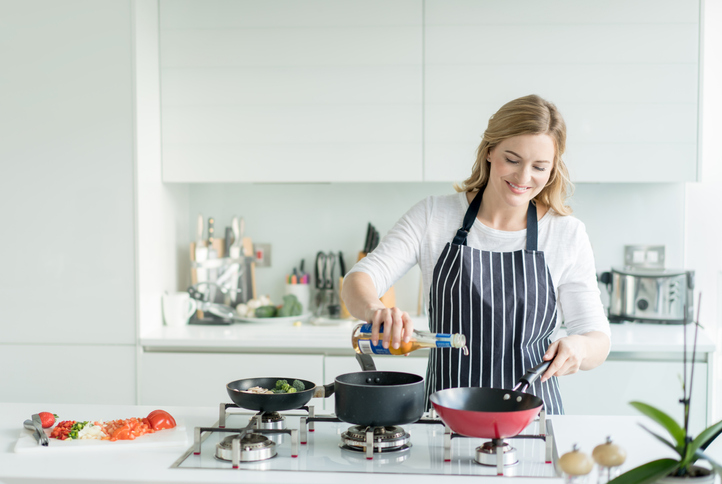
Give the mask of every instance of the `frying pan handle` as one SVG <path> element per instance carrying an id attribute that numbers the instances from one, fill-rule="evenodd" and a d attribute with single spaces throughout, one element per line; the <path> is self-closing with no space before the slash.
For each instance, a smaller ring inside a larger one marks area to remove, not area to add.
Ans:
<path id="1" fill-rule="evenodd" d="M 363 371 L 376 371 L 376 367 L 372 357 L 368 354 L 356 354 L 355 356 Z"/>
<path id="2" fill-rule="evenodd" d="M 517 384 L 514 388 L 514 391 L 525 391 L 537 378 L 543 374 L 545 370 L 549 367 L 553 360 L 545 361 L 528 370 L 520 379 Z"/>
<path id="3" fill-rule="evenodd" d="M 314 391 L 313 398 L 325 398 L 329 397 L 334 394 L 335 390 L 335 383 L 331 383 L 326 385 L 320 386 L 316 386 Z"/>

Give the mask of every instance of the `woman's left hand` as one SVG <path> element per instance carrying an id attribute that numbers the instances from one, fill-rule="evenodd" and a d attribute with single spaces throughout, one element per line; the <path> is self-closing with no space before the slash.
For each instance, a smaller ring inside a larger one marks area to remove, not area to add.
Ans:
<path id="1" fill-rule="evenodd" d="M 553 360 L 549 367 L 540 378 L 542 382 L 547 380 L 553 376 L 561 376 L 576 373 L 579 369 L 586 370 L 596 367 L 605 360 L 609 350 L 609 339 L 606 334 L 599 332 L 591 332 L 581 335 L 575 335 L 564 337 L 550 344 L 543 357 L 544 361 Z"/>

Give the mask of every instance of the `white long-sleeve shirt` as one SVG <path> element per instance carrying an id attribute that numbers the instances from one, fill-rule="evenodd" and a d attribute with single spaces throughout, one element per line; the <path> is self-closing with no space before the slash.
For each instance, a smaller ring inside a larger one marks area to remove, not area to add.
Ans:
<path id="1" fill-rule="evenodd" d="M 469 206 L 465 192 L 448 195 L 429 197 L 413 206 L 396 224 L 381 241 L 374 251 L 354 265 L 350 272 L 365 272 L 370 276 L 380 297 L 415 264 L 419 264 L 422 274 L 424 294 L 428 296 L 434 268 L 442 250 L 454 237 Z M 572 216 L 561 216 L 549 209 L 538 223 L 538 250 L 543 251 L 555 288 L 558 312 L 557 327 L 564 321 L 569 335 L 582 334 L 592 331 L 600 331 L 610 335 L 609 324 L 603 308 L 597 283 L 592 248 L 583 223 Z M 526 249 L 526 229 L 518 231 L 502 231 L 490 228 L 476 219 L 468 235 L 467 245 L 482 250 L 497 252 L 509 252 Z"/>

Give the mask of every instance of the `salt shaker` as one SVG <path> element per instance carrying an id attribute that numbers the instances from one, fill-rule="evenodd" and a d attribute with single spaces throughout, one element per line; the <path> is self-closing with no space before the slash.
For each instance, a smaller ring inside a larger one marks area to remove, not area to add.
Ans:
<path id="1" fill-rule="evenodd" d="M 626 461 L 626 451 L 618 445 L 613 443 L 608 435 L 606 442 L 595 447 L 592 453 L 592 456 L 598 467 L 598 484 L 606 484 L 620 474 L 620 466 Z"/>
<path id="2" fill-rule="evenodd" d="M 560 457 L 558 462 L 560 469 L 564 472 L 565 483 L 572 484 L 581 484 L 587 482 L 588 476 L 593 467 L 594 463 L 591 457 L 579 450 L 578 446 L 574 444 L 572 451 L 565 454 Z"/>

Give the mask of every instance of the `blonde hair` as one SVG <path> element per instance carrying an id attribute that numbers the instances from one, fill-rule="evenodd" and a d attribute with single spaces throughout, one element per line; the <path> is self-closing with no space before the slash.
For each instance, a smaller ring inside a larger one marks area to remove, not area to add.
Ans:
<path id="1" fill-rule="evenodd" d="M 489 118 L 489 122 L 477 151 L 477 157 L 472 169 L 472 174 L 460 186 L 455 184 L 454 188 L 459 192 L 471 192 L 485 187 L 489 180 L 490 165 L 487 161 L 490 150 L 506 139 L 520 135 L 533 134 L 545 134 L 550 136 L 555 146 L 555 153 L 549 181 L 535 199 L 561 215 L 569 215 L 573 211 L 565 203 L 573 189 L 567 169 L 562 159 L 562 155 L 565 151 L 566 133 L 565 122 L 555 105 L 536 95 L 529 95 L 508 102 Z"/>

